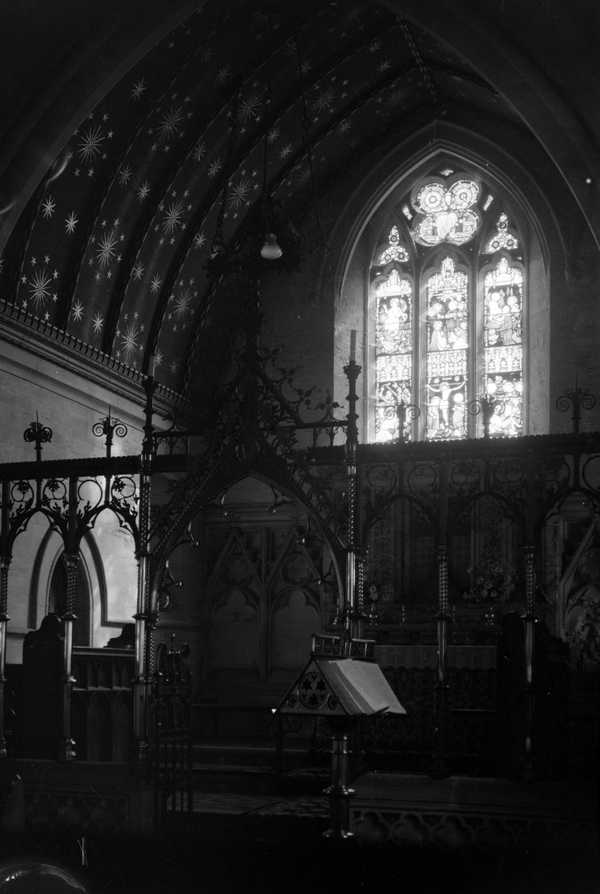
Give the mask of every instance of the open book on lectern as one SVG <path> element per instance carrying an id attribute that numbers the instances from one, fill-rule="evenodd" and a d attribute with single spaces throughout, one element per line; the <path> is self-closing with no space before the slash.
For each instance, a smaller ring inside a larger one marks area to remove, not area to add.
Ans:
<path id="1" fill-rule="evenodd" d="M 289 690 L 277 710 L 281 713 L 308 714 L 317 714 L 325 716 L 371 716 L 377 714 L 388 714 L 405 715 L 406 711 L 399 701 L 379 666 L 372 662 L 350 658 L 330 659 L 321 659 L 313 657 Z"/>

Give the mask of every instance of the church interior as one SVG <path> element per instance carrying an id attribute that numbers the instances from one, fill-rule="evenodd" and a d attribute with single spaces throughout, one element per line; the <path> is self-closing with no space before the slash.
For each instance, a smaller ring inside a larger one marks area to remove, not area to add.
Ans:
<path id="1" fill-rule="evenodd" d="M 0 472 L 0 891 L 102 891 L 375 890 L 417 879 L 421 891 L 597 891 L 600 733 L 600 83 L 596 61 L 600 16 L 591 0 L 357 0 L 292 4 L 274 0 L 106 0 L 101 4 L 21 0 L 0 11 L 0 402 L 3 412 Z"/>

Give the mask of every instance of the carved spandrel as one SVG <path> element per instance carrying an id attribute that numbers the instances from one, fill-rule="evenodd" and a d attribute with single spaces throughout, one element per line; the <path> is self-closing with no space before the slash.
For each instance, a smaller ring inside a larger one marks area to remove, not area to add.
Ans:
<path id="1" fill-rule="evenodd" d="M 473 496 L 481 490 L 483 485 L 483 470 L 481 462 L 474 460 L 466 460 L 452 463 L 450 468 L 449 477 L 449 493 L 463 498 L 467 498 Z"/>

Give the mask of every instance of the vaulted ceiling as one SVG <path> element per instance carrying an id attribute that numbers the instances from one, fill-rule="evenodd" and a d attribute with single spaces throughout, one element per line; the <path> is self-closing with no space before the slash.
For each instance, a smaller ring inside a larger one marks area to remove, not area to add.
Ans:
<path id="1" fill-rule="evenodd" d="M 301 227 L 306 209 L 361 157 L 388 142 L 400 122 L 421 115 L 432 120 L 464 113 L 476 124 L 478 117 L 495 118 L 514 128 L 524 126 L 519 110 L 471 62 L 396 9 L 397 3 L 307 1 L 301 4 L 246 0 L 228 4 L 211 0 L 190 11 L 182 4 L 133 4 L 124 22 L 110 4 L 87 20 L 85 33 L 69 32 L 71 44 L 51 65 L 37 63 L 36 78 L 56 78 L 52 109 L 62 102 L 55 89 L 63 84 L 69 131 L 49 131 L 48 146 L 26 174 L 5 160 L 6 177 L 0 179 L 4 230 L 1 294 L 12 317 L 42 333 L 67 332 L 73 348 L 89 346 L 134 370 L 146 371 L 154 354 L 157 380 L 179 393 L 189 384 L 190 361 L 200 332 L 210 330 L 214 294 L 207 266 L 216 232 L 229 247 L 248 229 L 267 191 L 281 216 Z M 5 133 L 21 128 L 21 140 L 28 141 L 24 123 L 34 104 L 29 96 L 29 106 L 17 103 L 13 120 L 5 120 Z M 77 39 L 85 46 L 86 66 L 68 68 Z M 85 102 L 76 103 L 78 72 L 89 79 Z M 88 70 L 95 60 L 106 76 L 95 83 Z M 65 3 L 64 14 L 80 22 L 81 12 Z M 146 18 L 136 23 L 132 13 L 146 8 Z M 10 192 L 21 176 L 22 190 Z"/>

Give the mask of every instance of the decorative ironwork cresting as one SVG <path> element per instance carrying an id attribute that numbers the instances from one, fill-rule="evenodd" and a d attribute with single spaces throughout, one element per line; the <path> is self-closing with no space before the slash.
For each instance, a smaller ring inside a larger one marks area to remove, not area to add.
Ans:
<path id="1" fill-rule="evenodd" d="M 110 458 L 112 453 L 112 446 L 114 437 L 125 438 L 128 433 L 127 425 L 117 418 L 111 416 L 110 407 L 109 408 L 108 415 L 93 425 L 92 430 L 93 434 L 97 437 L 105 437 L 106 458 Z"/>
<path id="2" fill-rule="evenodd" d="M 566 412 L 572 407 L 572 431 L 576 434 L 580 432 L 582 411 L 591 411 L 596 405 L 597 401 L 595 395 L 586 389 L 579 386 L 576 378 L 575 387 L 568 390 L 557 398 L 556 403 L 557 409 L 562 412 Z"/>
<path id="3" fill-rule="evenodd" d="M 488 394 L 479 397 L 469 402 L 467 409 L 470 414 L 474 416 L 481 416 L 482 420 L 483 438 L 490 438 L 490 427 L 493 417 L 497 410 L 503 413 L 504 402 Z"/>
<path id="4" fill-rule="evenodd" d="M 420 409 L 416 404 L 406 403 L 402 400 L 397 404 L 396 409 L 398 424 L 398 443 L 405 443 L 410 437 L 410 426 L 420 415 Z"/>
<path id="5" fill-rule="evenodd" d="M 42 445 L 51 442 L 53 433 L 51 428 L 40 423 L 37 412 L 36 413 L 36 420 L 31 422 L 29 426 L 25 430 L 23 435 L 24 439 L 27 443 L 34 443 L 36 456 L 36 460 L 40 463 L 42 452 Z"/>

